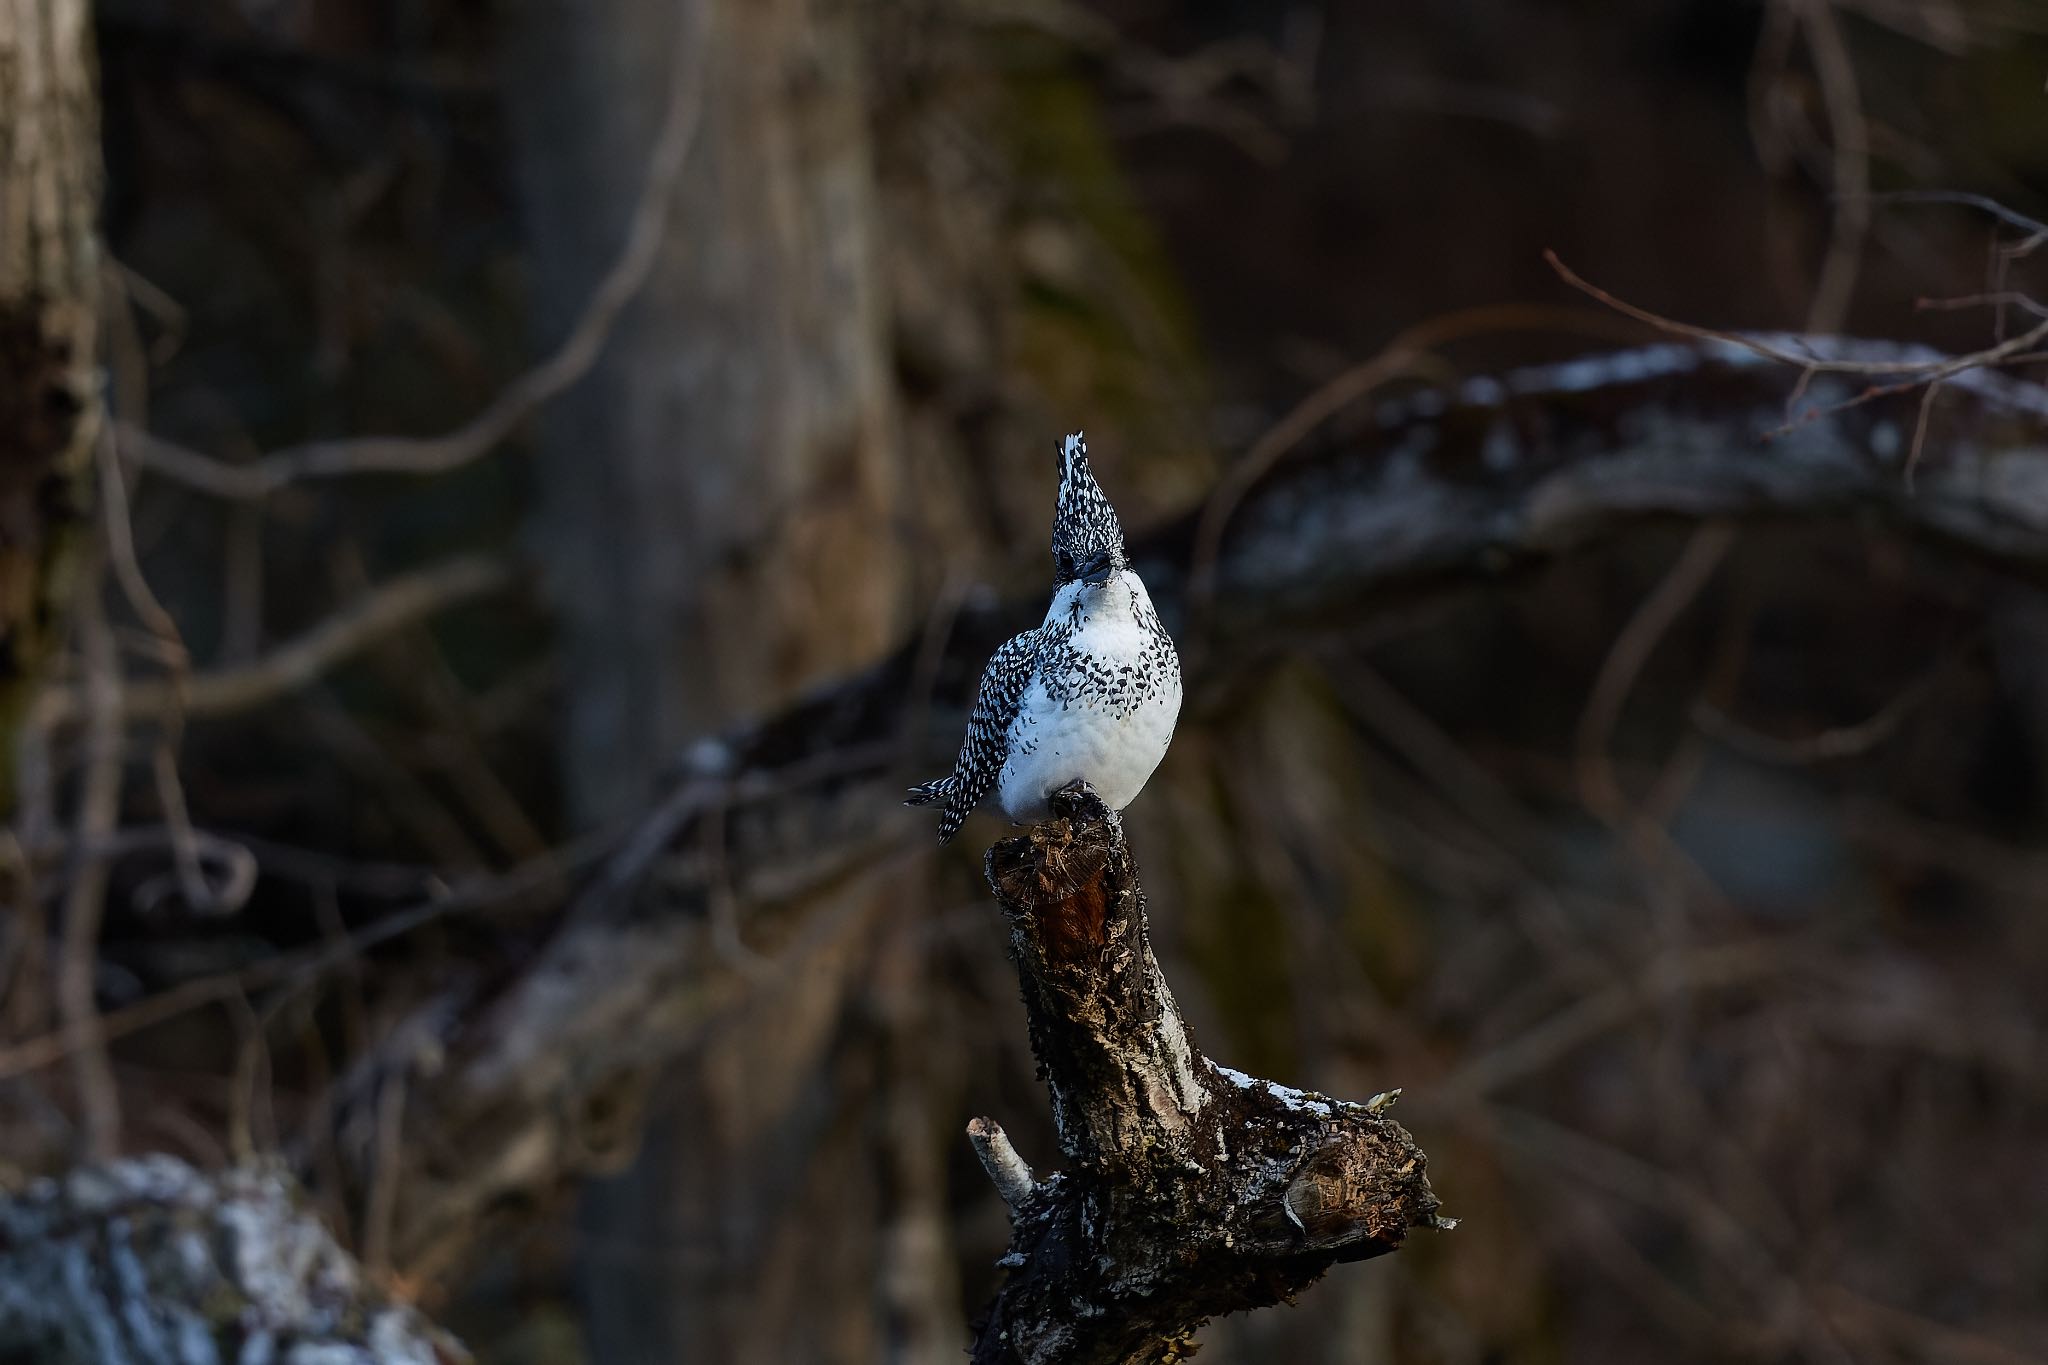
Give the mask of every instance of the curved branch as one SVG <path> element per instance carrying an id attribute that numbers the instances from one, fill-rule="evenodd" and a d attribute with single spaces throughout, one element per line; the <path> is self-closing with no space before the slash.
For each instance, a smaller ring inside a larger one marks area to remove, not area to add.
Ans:
<path id="1" fill-rule="evenodd" d="M 185 718 L 205 718 L 253 709 L 304 688 L 377 640 L 455 605 L 500 590 L 517 579 L 511 563 L 485 554 L 461 554 L 391 579 L 255 661 L 237 668 L 191 674 L 181 680 L 131 683 L 124 688 L 123 712 L 131 718 L 155 718 L 174 711 Z M 36 720 L 43 725 L 63 724 L 77 717 L 84 708 L 82 689 L 50 688 L 39 699 Z"/>
<path id="2" fill-rule="evenodd" d="M 1470 381 L 1450 393 L 1419 393 L 1278 462 L 1246 491 L 1217 547 L 1213 597 L 1199 636 L 1183 647 L 1194 695 L 1307 631 L 1350 629 L 1421 594 L 1459 588 L 1584 547 L 1652 519 L 1866 517 L 2036 577 L 2048 568 L 2048 391 L 1986 371 L 1959 373 L 1948 382 L 1916 493 L 1899 478 L 1918 409 L 1902 394 L 1824 415 L 1767 444 L 1759 435 L 1781 424 L 1790 377 L 1758 358 L 1712 342 L 1652 347 Z M 615 1154 L 617 1121 L 654 1069 L 689 1045 L 729 991 L 703 969 L 711 904 L 722 897 L 748 914 L 748 942 L 798 949 L 850 876 L 883 877 L 891 860 L 925 855 L 930 827 L 894 804 L 906 776 L 950 758 L 960 714 L 923 704 L 927 684 L 941 697 L 969 698 L 990 650 L 1043 604 L 975 603 L 949 619 L 944 638 L 908 640 L 893 657 L 753 727 L 694 745 L 604 866 L 590 875 L 548 872 L 546 899 L 573 907 L 509 980 L 433 1001 L 357 1071 L 336 1105 L 335 1132 L 367 1128 L 379 1079 L 431 1057 L 435 1080 L 410 1092 L 393 1254 L 402 1267 L 426 1255 L 460 1255 L 484 1212 Z M 1183 632 L 1194 517 L 1132 542 L 1167 621 Z M 1922 348 L 1782 337 L 1773 345 L 1846 362 L 1909 369 L 1929 362 Z M 379 940 L 448 912 L 429 905 L 380 927 Z M 346 1178 L 368 1188 L 368 1163 L 338 1141 Z M 700 856 L 708 819 L 721 822 L 717 865 Z M 65 1053 L 48 1045 L 17 1062 L 45 1066 Z"/>

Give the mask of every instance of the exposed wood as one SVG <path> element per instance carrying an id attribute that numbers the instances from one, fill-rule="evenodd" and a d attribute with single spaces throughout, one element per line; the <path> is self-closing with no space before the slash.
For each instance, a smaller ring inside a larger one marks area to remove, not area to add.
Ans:
<path id="1" fill-rule="evenodd" d="M 1214 1315 L 1284 1303 L 1339 1263 L 1396 1250 L 1412 1226 L 1447 1226 L 1425 1176 L 1425 1158 L 1404 1129 L 1384 1116 L 1391 1094 L 1362 1105 L 1305 1093 L 1219 1067 L 1200 1053 L 1151 952 L 1139 874 L 1118 822 L 1084 786 L 1056 795 L 1053 819 L 989 850 L 986 873 L 1009 923 L 1034 1053 L 1049 1089 L 1065 1167 L 1022 1193 L 1013 1169 L 998 1184 L 1014 1213 L 1008 1279 L 976 1328 L 976 1365 L 1150 1365 L 1182 1358 L 1195 1329 Z"/>

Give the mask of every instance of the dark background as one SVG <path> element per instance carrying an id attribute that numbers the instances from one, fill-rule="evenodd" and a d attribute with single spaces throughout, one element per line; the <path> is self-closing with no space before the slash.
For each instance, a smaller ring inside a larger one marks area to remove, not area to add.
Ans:
<path id="1" fill-rule="evenodd" d="M 142 469 L 132 522 L 143 569 L 201 670 L 244 668 L 392 578 L 469 551 L 511 561 L 515 584 L 391 631 L 303 688 L 186 722 L 175 752 L 193 822 L 255 849 L 265 875 L 232 920 L 149 906 L 143 860 L 116 867 L 100 994 L 109 1006 L 373 922 L 425 886 L 516 866 L 645 808 L 674 754 L 873 659 L 964 595 L 1042 591 L 1055 437 L 1082 426 L 1127 527 L 1182 514 L 1300 398 L 1418 323 L 1484 309 L 1437 357 L 1444 378 L 1563 358 L 1651 335 L 1561 284 L 1543 250 L 1638 306 L 1708 327 L 1845 332 L 1972 350 L 1997 336 L 1994 310 L 1914 306 L 1986 289 L 2016 231 L 1966 207 L 1867 201 L 1862 190 L 1964 189 L 2048 218 L 2048 12 L 1997 0 L 927 4 L 920 0 L 170 0 L 99 5 L 108 245 L 123 284 L 108 367 L 120 419 L 231 463 L 310 439 L 455 429 L 569 334 L 626 234 L 673 90 L 695 81 L 701 106 L 650 275 L 577 383 L 485 456 L 445 473 L 308 481 L 242 504 Z M 1587 804 L 1585 725 L 1598 677 L 1696 532 L 1654 520 L 1525 574 L 1472 577 L 1411 610 L 1360 609 L 1192 694 L 1173 753 L 1129 815 L 1166 971 L 1209 1053 L 1255 1074 L 1354 1098 L 1396 1085 L 1456 1231 L 1332 1275 L 1299 1305 L 1211 1327 L 1204 1360 L 1314 1362 L 2033 1361 L 2048 1342 L 2048 845 L 2048 606 L 2031 578 L 1849 516 L 1747 524 L 1650 652 L 1602 743 L 1635 814 Z M 1000 828 L 984 817 L 944 854 L 916 851 L 804 912 L 824 927 L 770 972 L 740 937 L 702 969 L 729 989 L 654 1084 L 649 1128 L 621 1172 L 509 1212 L 456 1254 L 379 1266 L 490 1361 L 957 1360 L 1006 1228 L 960 1128 L 991 1112 L 1041 1164 L 1054 1150 L 978 857 Z M 539 925 L 513 916 L 437 925 L 295 990 L 184 1016 L 121 1044 L 125 1144 L 213 1162 L 300 1140 L 348 1059 L 396 1027 L 427 985 L 509 970 Z M 45 1170 L 73 1143 L 61 1080 L 9 1079 L 8 1166 Z M 145 736 L 131 753 L 130 818 L 160 815 Z M 364 1252 L 364 1210 L 314 1182 L 339 1235 Z"/>

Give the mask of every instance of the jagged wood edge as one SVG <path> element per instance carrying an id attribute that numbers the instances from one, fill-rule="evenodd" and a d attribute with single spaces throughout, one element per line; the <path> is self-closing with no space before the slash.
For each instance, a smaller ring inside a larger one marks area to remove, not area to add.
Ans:
<path id="1" fill-rule="evenodd" d="M 1391 1095 L 1354 1105 L 1220 1068 L 1200 1052 L 1151 951 L 1142 886 L 1120 824 L 1084 786 L 1056 795 L 1053 819 L 989 849 L 985 870 L 1009 925 L 1034 1054 L 1050 1093 L 1064 1167 L 1047 1180 L 1033 1178 L 991 1119 L 975 1119 L 969 1132 L 1013 1214 L 1007 1279 L 976 1325 L 975 1365 L 1150 1365 L 1179 1357 L 1196 1327 L 1216 1315 L 1288 1302 L 1334 1265 L 1395 1250 L 1412 1226 L 1448 1227 L 1426 1178 L 1426 1159 L 1404 1128 L 1385 1116 Z"/>

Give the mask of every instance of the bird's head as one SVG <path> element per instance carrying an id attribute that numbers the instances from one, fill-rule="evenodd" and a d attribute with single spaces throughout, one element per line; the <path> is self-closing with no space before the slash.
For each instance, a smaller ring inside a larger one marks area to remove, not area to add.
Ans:
<path id="1" fill-rule="evenodd" d="M 1059 485 L 1053 535 L 1057 586 L 1079 581 L 1100 585 L 1127 566 L 1123 537 L 1118 517 L 1090 470 L 1084 436 L 1078 432 L 1064 438 L 1059 447 Z"/>

